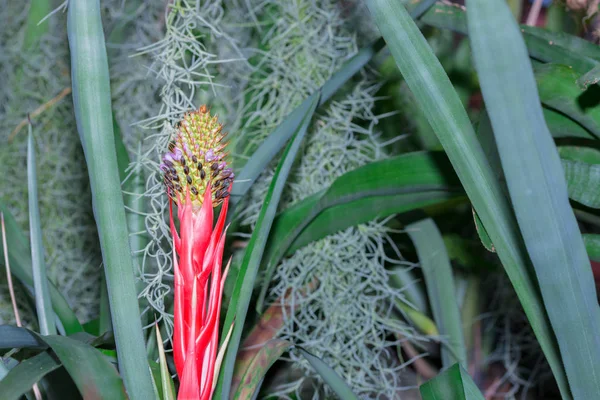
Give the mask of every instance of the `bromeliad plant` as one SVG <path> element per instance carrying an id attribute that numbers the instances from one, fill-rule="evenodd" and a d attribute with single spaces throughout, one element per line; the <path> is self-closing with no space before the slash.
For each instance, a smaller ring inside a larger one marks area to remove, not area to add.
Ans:
<path id="1" fill-rule="evenodd" d="M 210 399 L 215 386 L 221 357 L 216 357 L 219 340 L 219 320 L 222 294 L 229 265 L 221 275 L 222 260 L 225 238 L 224 225 L 229 202 L 229 194 L 234 175 L 224 160 L 226 156 L 224 140 L 225 136 L 216 116 L 212 117 L 205 105 L 197 111 L 185 115 L 177 130 L 169 152 L 163 158 L 161 169 L 164 173 L 164 180 L 170 199 L 170 227 L 173 238 L 174 292 L 174 320 L 173 349 L 175 366 L 180 379 L 179 399 Z M 173 201 L 178 205 L 179 233 L 176 228 L 172 208 Z M 222 205 L 216 225 L 213 230 L 213 208 Z M 221 353 L 226 348 L 226 341 L 222 346 Z"/>

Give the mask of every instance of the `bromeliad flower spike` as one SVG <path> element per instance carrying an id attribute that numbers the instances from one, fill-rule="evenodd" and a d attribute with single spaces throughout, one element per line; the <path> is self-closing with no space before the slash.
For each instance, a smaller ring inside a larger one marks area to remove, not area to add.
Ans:
<path id="1" fill-rule="evenodd" d="M 222 126 L 215 117 L 211 116 L 206 106 L 202 106 L 198 111 L 186 114 L 180 124 L 160 167 L 164 174 L 164 180 L 170 199 L 170 224 L 174 248 L 174 320 L 173 349 L 175 365 L 180 381 L 179 400 L 198 399 L 211 399 L 220 366 L 217 355 L 219 340 L 219 321 L 222 293 L 229 265 L 221 275 L 223 249 L 225 240 L 224 226 L 229 200 L 229 194 L 234 175 L 224 160 L 226 156 Z M 179 234 L 175 227 L 172 205 L 173 200 L 178 205 Z M 221 212 L 213 229 L 213 208 L 221 205 Z M 225 340 L 221 353 L 227 344 Z"/>

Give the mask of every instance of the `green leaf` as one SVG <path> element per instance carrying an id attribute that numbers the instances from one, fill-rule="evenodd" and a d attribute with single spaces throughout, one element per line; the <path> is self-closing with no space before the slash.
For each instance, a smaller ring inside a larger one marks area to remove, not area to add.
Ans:
<path id="1" fill-rule="evenodd" d="M 477 233 L 480 240 L 485 249 L 491 252 L 496 252 L 495 248 L 490 238 L 488 233 L 476 212 L 473 209 L 473 217 Z"/>
<path id="2" fill-rule="evenodd" d="M 484 400 L 484 397 L 468 374 L 459 364 L 455 364 L 434 378 L 420 386 L 420 392 L 423 400 Z"/>
<path id="3" fill-rule="evenodd" d="M 551 62 L 578 66 L 585 70 L 595 65 L 596 61 L 587 57 L 586 53 L 592 46 L 597 56 L 598 51 L 597 46 L 579 38 L 564 34 L 550 32 L 540 28 L 522 26 L 530 57 L 546 62 Z M 468 34 L 465 10 L 461 6 L 438 3 L 418 20 L 441 29 L 449 29 L 464 34 Z M 554 137 L 571 137 L 598 138 L 598 136 L 592 133 L 565 115 L 550 109 L 544 109 L 544 115 Z M 552 96 L 549 97 L 550 104 L 554 102 Z M 552 88 L 551 82 L 545 86 Z M 546 98 L 542 97 L 542 101 L 544 104 Z"/>
<path id="4" fill-rule="evenodd" d="M 542 28 L 520 25 L 530 58 L 540 61 L 566 64 L 581 73 L 587 72 L 595 66 L 600 59 L 600 52 L 599 47 L 590 42 L 575 36 L 562 32 L 552 32 Z M 439 2 L 420 18 L 419 21 L 441 29 L 448 29 L 461 34 L 468 34 L 465 7 L 455 4 L 446 4 Z"/>
<path id="5" fill-rule="evenodd" d="M 161 334 L 157 323 L 156 328 L 157 345 L 159 352 L 160 370 L 162 394 L 161 399 L 164 400 L 176 400 L 176 395 L 173 381 L 170 373 L 168 367 Z"/>
<path id="6" fill-rule="evenodd" d="M 569 198 L 589 207 L 596 208 L 600 208 L 600 164 L 591 164 L 563 159 L 561 160 L 567 182 L 568 194 Z"/>
<path id="7" fill-rule="evenodd" d="M 37 349 L 46 347 L 50 347 L 60 362 L 57 366 L 63 365 L 77 386 L 82 395 L 102 399 L 127 399 L 123 384 L 116 370 L 105 357 L 102 353 L 84 341 L 72 338 L 54 335 L 40 336 L 26 329 L 7 326 L 0 326 L 1 347 L 12 346 L 19 348 Z M 5 379 L 9 381 L 14 378 L 12 374 L 16 368 L 9 373 Z M 0 384 L 0 393 L 5 393 L 1 390 L 4 379 Z"/>
<path id="8" fill-rule="evenodd" d="M 38 0 L 29 2 L 29 8 L 25 25 L 25 29 L 23 41 L 23 47 L 27 50 L 31 50 L 39 43 L 42 38 L 49 30 L 49 22 L 45 21 L 40 24 L 40 21 L 49 14 L 52 8 L 50 0 Z"/>
<path id="9" fill-rule="evenodd" d="M 577 80 L 577 85 L 583 90 L 587 90 L 588 86 L 597 84 L 600 80 L 600 64 L 598 64 L 592 69 L 584 74 Z"/>
<path id="10" fill-rule="evenodd" d="M 0 325 L 0 349 L 24 348 L 44 350 L 48 347 L 46 343 L 38 339 L 38 336 L 26 329 L 9 325 Z"/>
<path id="11" fill-rule="evenodd" d="M 568 399 L 568 388 L 552 331 L 534 281 L 529 274 L 528 260 L 516 222 L 508 201 L 503 194 L 502 188 L 486 158 L 464 109 L 439 61 L 433 54 L 426 40 L 397 0 L 374 0 L 367 3 L 376 23 L 386 42 L 404 78 L 443 146 L 475 210 L 481 219 L 492 241 L 525 311 L 564 396 Z"/>
<path id="12" fill-rule="evenodd" d="M 600 164 L 600 150 L 591 147 L 575 146 L 559 146 L 558 151 L 561 159 L 592 164 Z"/>
<path id="13" fill-rule="evenodd" d="M 535 78 L 539 92 L 539 98 L 545 105 L 561 112 L 580 124 L 593 134 L 596 138 L 600 137 L 600 108 L 597 104 L 598 95 L 600 88 L 595 86 L 584 92 L 576 85 L 577 73 L 567 66 L 556 64 L 546 64 L 535 67 Z"/>
<path id="14" fill-rule="evenodd" d="M 483 94 L 494 130 L 497 146 L 517 220 L 536 274 L 543 300 L 557 340 L 573 398 L 594 398 L 600 391 L 600 337 L 596 336 L 600 329 L 600 315 L 592 273 L 581 235 L 567 196 L 567 187 L 557 150 L 544 120 L 533 72 L 521 34 L 506 4 L 501 0 L 483 2 L 470 0 L 467 5 L 470 39 Z M 557 66 L 549 66 L 551 72 Z M 563 398 L 567 395 L 563 388 Z"/>
<path id="15" fill-rule="evenodd" d="M 98 322 L 97 326 L 97 330 L 93 333 L 98 335 L 108 331 L 112 331 L 112 322 L 110 312 L 110 305 L 108 293 L 108 289 L 106 283 L 106 277 L 102 275 L 100 283 L 100 302 Z"/>
<path id="16" fill-rule="evenodd" d="M 459 310 L 451 264 L 441 234 L 432 219 L 428 218 L 408 225 L 405 229 L 415 246 L 423 274 L 430 304 L 435 322 L 442 340 L 442 367 L 448 367 L 457 362 L 466 368 L 467 364 L 467 358 Z"/>
<path id="17" fill-rule="evenodd" d="M 294 295 L 299 294 L 304 296 L 309 294 L 317 287 L 318 283 L 316 279 L 302 287 L 297 294 L 289 293 L 273 302 L 265 312 L 254 322 L 254 326 L 246 335 L 237 354 L 231 388 L 231 392 L 236 393 L 243 397 L 250 395 L 257 391 L 261 381 L 271 365 L 279 356 L 275 356 L 279 351 L 283 352 L 286 345 L 276 338 L 284 324 L 285 315 L 290 315 L 296 312 L 300 305 L 292 300 Z M 246 390 L 249 386 L 252 390 Z M 268 365 L 261 362 L 266 361 Z"/>
<path id="18" fill-rule="evenodd" d="M 115 368 L 104 356 L 101 352 L 86 344 L 66 337 L 58 336 L 46 336 L 44 339 L 55 353 L 77 386 L 81 394 L 86 398 L 94 398 L 110 400 L 127 399 L 123 383 Z"/>
<path id="19" fill-rule="evenodd" d="M 524 25 L 519 26 L 523 33 L 529 52 L 532 57 L 545 62 L 552 62 L 565 64 L 582 73 L 589 72 L 600 60 L 600 48 L 593 43 L 579 37 L 563 32 L 552 32 L 543 28 Z"/>
<path id="20" fill-rule="evenodd" d="M 390 273 L 389 282 L 391 286 L 397 289 L 403 289 L 403 297 L 417 310 L 424 312 L 428 312 L 429 308 L 425 294 L 424 288 L 423 288 L 419 278 L 416 277 L 412 268 L 407 268 L 404 266 L 399 265 L 390 267 Z"/>
<path id="21" fill-rule="evenodd" d="M 250 362 L 245 372 L 242 377 L 237 390 L 233 396 L 233 400 L 243 400 L 255 398 L 255 394 L 259 389 L 262 382 L 266 374 L 270 368 L 292 345 L 290 342 L 279 339 L 273 339 L 268 341 L 263 345 Z"/>
<path id="22" fill-rule="evenodd" d="M 40 333 L 44 335 L 56 334 L 56 328 L 54 320 L 55 316 L 53 310 L 49 292 L 49 288 L 45 262 L 45 253 L 42 241 L 42 236 L 38 198 L 36 156 L 33 134 L 31 123 L 28 127 L 27 175 L 28 183 L 29 218 L 30 232 L 32 268 L 36 308 Z"/>
<path id="23" fill-rule="evenodd" d="M 31 390 L 33 385 L 39 381 L 45 376 L 51 372 L 57 369 L 62 365 L 57 361 L 47 352 L 43 352 L 22 362 L 10 370 L 6 376 L 0 382 L 0 391 L 3 400 L 18 400 L 27 392 Z"/>
<path id="24" fill-rule="evenodd" d="M 330 387 L 338 396 L 340 398 L 346 400 L 358 400 L 358 396 L 355 395 L 349 386 L 334 370 L 317 357 L 300 347 L 295 347 L 304 357 Z"/>
<path id="25" fill-rule="evenodd" d="M 161 369 L 160 364 L 153 360 L 154 359 L 149 359 L 148 361 L 151 373 L 153 386 L 154 396 L 157 400 L 163 400 L 162 393 L 163 393 L 162 380 Z"/>
<path id="26" fill-rule="evenodd" d="M 403 295 L 403 299 L 395 299 L 395 305 L 406 319 L 422 333 L 431 336 L 438 336 L 439 332 L 435 323 L 428 315 L 429 309 L 424 289 L 418 280 L 414 275 L 412 270 L 400 265 L 395 265 L 390 268 L 389 283 L 392 287 L 402 291 Z"/>
<path id="27" fill-rule="evenodd" d="M 23 285 L 29 288 L 34 287 L 31 256 L 31 248 L 24 234 L 18 225 L 12 214 L 6 205 L 0 200 L 0 212 L 4 214 L 8 253 L 11 269 L 11 273 L 21 281 Z M 48 282 L 50 297 L 54 311 L 60 320 L 67 335 L 82 331 L 83 328 L 65 299 L 52 282 Z M 4 265 L 4 248 L 0 239 L 0 262 Z"/>
<path id="28" fill-rule="evenodd" d="M 224 324 L 227 329 L 236 321 L 226 354 L 219 378 L 219 384 L 216 391 L 216 399 L 221 392 L 223 398 L 229 398 L 234 366 L 248 309 L 258 270 L 277 209 L 281 195 L 291 168 L 316 108 L 319 102 L 320 92 L 311 97 L 311 103 L 294 138 L 288 145 L 276 170 L 262 207 L 253 233 L 247 248 L 236 282 L 233 294 L 230 301 Z"/>
<path id="29" fill-rule="evenodd" d="M 590 259 L 600 263 L 600 234 L 584 234 L 583 237 L 584 243 L 586 247 L 587 254 L 589 255 Z"/>
<path id="30" fill-rule="evenodd" d="M 99 234 L 108 289 L 113 327 L 117 345 L 119 365 L 129 396 L 133 399 L 149 399 L 153 397 L 152 380 L 147 362 L 134 277 L 134 271 L 123 199 L 120 186 L 113 127 L 113 118 L 111 108 L 109 73 L 101 16 L 99 0 L 69 2 L 67 28 L 70 50 L 74 107 L 78 130 L 84 151 L 91 185 L 94 214 Z"/>
<path id="31" fill-rule="evenodd" d="M 266 270 L 256 308 L 261 312 L 268 287 L 276 266 L 285 254 L 289 254 L 313 241 L 349 227 L 372 220 L 457 198 L 461 194 L 460 185 L 456 177 L 451 171 L 447 158 L 441 153 L 416 152 L 380 161 L 371 163 L 342 175 L 326 190 L 309 197 L 298 203 L 278 216 L 274 224 L 263 262 Z"/>
<path id="32" fill-rule="evenodd" d="M 435 323 L 429 316 L 400 300 L 396 300 L 395 303 L 396 306 L 410 323 L 422 333 L 429 336 L 439 336 L 439 331 Z"/>
<path id="33" fill-rule="evenodd" d="M 581 125 L 565 115 L 553 110 L 544 107 L 543 110 L 544 117 L 554 138 L 569 138 L 567 137 L 590 139 L 598 139 L 593 134 Z"/>

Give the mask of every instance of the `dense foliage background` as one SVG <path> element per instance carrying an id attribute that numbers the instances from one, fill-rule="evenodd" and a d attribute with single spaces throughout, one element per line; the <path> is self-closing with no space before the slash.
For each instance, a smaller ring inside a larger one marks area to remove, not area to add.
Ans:
<path id="1" fill-rule="evenodd" d="M 1 0 L 0 166 L 0 207 L 6 224 L 0 279 L 0 392 L 11 398 L 125 398 L 173 398 L 178 382 L 171 355 L 173 327 L 173 258 L 168 201 L 159 164 L 184 113 L 207 104 L 229 132 L 229 160 L 237 175 L 231 194 L 225 259 L 233 259 L 222 304 L 222 342 L 234 322 L 214 398 L 368 398 L 391 399 L 594 398 L 600 391 L 600 316 L 595 284 L 600 260 L 600 152 L 599 25 L 597 0 L 538 1 L 258 0 L 55 1 L 35 0 L 24 4 Z"/>

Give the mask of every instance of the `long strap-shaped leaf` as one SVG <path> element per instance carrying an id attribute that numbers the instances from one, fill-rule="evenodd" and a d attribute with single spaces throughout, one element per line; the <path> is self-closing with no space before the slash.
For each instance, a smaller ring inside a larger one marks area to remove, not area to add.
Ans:
<path id="1" fill-rule="evenodd" d="M 509 191 L 520 229 L 535 270 L 546 309 L 557 338 L 572 394 L 577 399 L 589 399 L 597 397 L 600 391 L 600 313 L 590 264 L 580 232 L 568 199 L 566 182 L 558 153 L 543 117 L 535 80 L 525 46 L 518 27 L 504 1 L 500 0 L 468 1 L 467 7 L 469 31 L 475 61 Z"/>
<path id="2" fill-rule="evenodd" d="M 9 261 L 11 267 L 11 271 L 26 287 L 31 288 L 34 284 L 32 268 L 31 251 L 30 245 L 21 229 L 7 206 L 0 199 L 0 211 L 4 214 Z M 60 292 L 52 282 L 48 281 L 49 290 L 49 294 L 54 311 L 58 317 L 67 335 L 73 334 L 84 330 L 77 319 L 66 300 Z M 0 263 L 4 263 L 4 249 L 0 239 Z"/>
<path id="3" fill-rule="evenodd" d="M 467 365 L 467 358 L 459 308 L 456 296 L 456 290 L 450 260 L 440 232 L 433 220 L 428 218 L 406 225 L 406 231 L 412 240 L 417 251 L 427 290 L 429 301 L 436 325 L 439 330 L 439 334 L 444 337 L 441 354 L 443 367 L 447 368 L 457 362 L 466 369 Z"/>
<path id="4" fill-rule="evenodd" d="M 2 339 L 0 348 L 5 348 L 9 345 L 19 348 L 23 347 L 40 349 L 51 348 L 58 361 L 48 353 L 44 352 L 37 356 L 22 362 L 19 366 L 12 369 L 0 383 L 0 398 L 5 399 L 16 399 L 46 374 L 57 368 L 62 364 L 71 377 L 84 398 L 107 400 L 125 400 L 127 397 L 125 393 L 123 383 L 115 368 L 101 352 L 85 342 L 68 337 L 54 335 L 40 336 L 33 332 L 25 329 L 8 326 L 0 326 L 0 331 Z"/>
<path id="5" fill-rule="evenodd" d="M 319 358 L 304 349 L 300 347 L 297 347 L 298 352 L 305 358 L 323 379 L 338 396 L 340 399 L 349 400 L 358 400 L 358 396 L 355 395 L 349 385 L 329 366 Z"/>
<path id="6" fill-rule="evenodd" d="M 32 267 L 34 286 L 36 308 L 40 332 L 43 335 L 56 334 L 55 317 L 52 307 L 46 270 L 44 246 L 43 248 L 40 214 L 38 199 L 37 172 L 37 167 L 33 133 L 31 124 L 29 124 L 28 131 L 28 145 L 27 166 L 29 217 Z"/>
<path id="7" fill-rule="evenodd" d="M 43 352 L 24 361 L 13 368 L 8 373 L 0 382 L 0 391 L 3 400 L 17 400 L 32 388 L 32 386 L 46 375 L 60 367 L 61 363 L 57 361 L 47 352 Z"/>
<path id="8" fill-rule="evenodd" d="M 396 0 L 371 0 L 367 4 L 403 76 L 444 148 L 475 209 L 494 244 L 504 267 L 512 283 L 556 378 L 564 398 L 570 398 L 564 370 L 560 360 L 553 333 L 548 320 L 537 288 L 528 271 L 528 260 L 513 213 L 477 139 L 468 117 L 448 77 L 423 36 L 400 2 Z"/>
<path id="9" fill-rule="evenodd" d="M 100 11 L 99 0 L 77 0 L 69 3 L 68 18 L 68 35 L 71 54 L 71 65 L 74 107 L 78 130 L 86 158 L 93 198 L 93 207 L 100 240 L 107 283 L 119 364 L 129 396 L 133 399 L 147 400 L 154 396 L 150 372 L 146 357 L 135 284 L 133 267 L 126 220 L 118 170 L 113 128 L 108 65 Z"/>
<path id="10" fill-rule="evenodd" d="M 253 233 L 249 243 L 236 280 L 223 327 L 227 329 L 236 321 L 226 354 L 215 393 L 216 398 L 220 396 L 225 399 L 229 398 L 235 362 L 248 309 L 258 270 L 277 209 L 282 192 L 293 163 L 319 101 L 320 91 L 310 97 L 311 103 L 293 139 L 285 149 L 280 162 L 276 170 L 262 207 Z"/>
<path id="11" fill-rule="evenodd" d="M 349 172 L 336 179 L 329 188 L 305 199 L 286 210 L 275 219 L 262 263 L 266 270 L 256 307 L 261 313 L 267 290 L 277 265 L 284 256 L 313 241 L 352 226 L 375 219 L 458 198 L 462 195 L 459 183 L 455 175 L 447 170 L 452 167 L 443 153 L 414 152 L 388 159 L 374 162 Z"/>
<path id="12" fill-rule="evenodd" d="M 468 374 L 459 364 L 455 364 L 431 380 L 420 386 L 420 392 L 423 400 L 484 400 L 483 396 L 472 379 Z"/>

